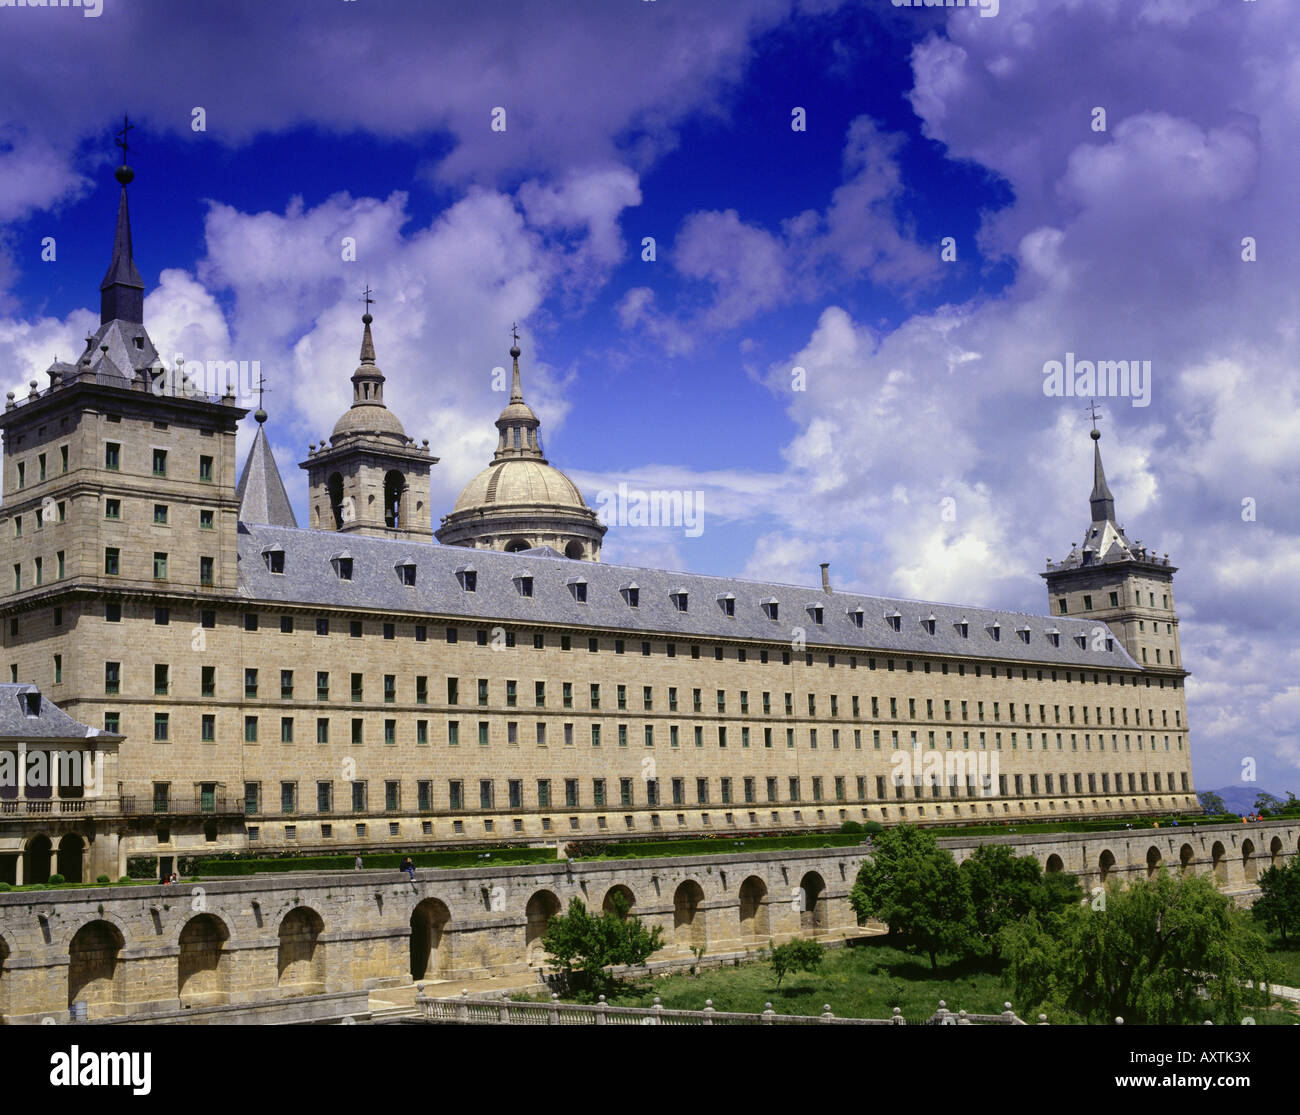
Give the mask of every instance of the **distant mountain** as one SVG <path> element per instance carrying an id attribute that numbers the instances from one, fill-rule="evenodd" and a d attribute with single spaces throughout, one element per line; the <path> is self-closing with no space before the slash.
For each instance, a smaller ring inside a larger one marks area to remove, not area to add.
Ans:
<path id="1" fill-rule="evenodd" d="M 1237 784 L 1228 787 L 1207 791 L 1198 791 L 1198 794 L 1208 792 L 1216 793 L 1221 797 L 1229 811 L 1239 813 L 1253 812 L 1256 798 L 1261 792 L 1269 792 L 1258 786 Z M 1275 798 L 1286 801 L 1286 793 L 1274 793 Z"/>

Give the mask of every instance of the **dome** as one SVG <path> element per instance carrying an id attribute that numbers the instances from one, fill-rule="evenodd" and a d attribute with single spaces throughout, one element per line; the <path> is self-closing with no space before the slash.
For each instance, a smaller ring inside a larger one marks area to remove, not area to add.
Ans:
<path id="1" fill-rule="evenodd" d="M 550 509 L 560 508 L 577 510 L 589 514 L 589 509 L 574 483 L 558 469 L 533 458 L 508 458 L 496 462 L 481 472 L 468 483 L 456 501 L 452 514 L 457 515 L 462 513 L 508 506 L 533 505 Z"/>
<path id="2" fill-rule="evenodd" d="M 360 405 L 351 407 L 338 420 L 333 430 L 333 437 L 371 432 L 394 435 L 405 441 L 406 435 L 402 423 L 394 413 L 382 405 Z"/>

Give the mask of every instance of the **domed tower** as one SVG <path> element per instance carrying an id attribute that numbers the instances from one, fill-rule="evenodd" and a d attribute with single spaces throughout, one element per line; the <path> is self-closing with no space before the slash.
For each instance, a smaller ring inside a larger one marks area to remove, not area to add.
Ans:
<path id="1" fill-rule="evenodd" d="M 435 534 L 442 544 L 511 552 L 546 546 L 569 558 L 597 561 L 605 528 L 572 481 L 544 458 L 538 433 L 540 421 L 522 397 L 517 338 L 509 351 L 513 361 L 511 399 L 496 421 L 500 439 L 491 464 L 468 483 Z"/>
<path id="2" fill-rule="evenodd" d="M 359 365 L 351 378 L 355 392 L 351 407 L 338 419 L 328 444 L 310 445 L 308 459 L 299 465 L 308 472 L 310 528 L 427 541 L 431 530 L 429 469 L 439 459 L 431 455 L 427 438 L 420 447 L 406 434 L 400 420 L 384 404 L 385 376 L 376 364 L 367 291 L 367 310 L 362 319 L 364 328 Z"/>

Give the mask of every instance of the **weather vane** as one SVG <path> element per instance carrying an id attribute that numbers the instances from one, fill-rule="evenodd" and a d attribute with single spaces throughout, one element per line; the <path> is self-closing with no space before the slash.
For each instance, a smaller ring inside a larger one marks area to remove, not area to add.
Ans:
<path id="1" fill-rule="evenodd" d="M 372 288 L 367 284 L 363 292 L 363 300 L 366 306 L 366 312 L 368 315 L 370 305 L 375 301 L 371 296 L 373 292 Z"/>
<path id="2" fill-rule="evenodd" d="M 127 161 L 127 153 L 129 149 L 129 131 L 134 129 L 134 126 L 129 124 L 129 118 L 124 114 L 124 127 L 116 133 L 115 143 L 122 149 L 122 165 L 125 166 Z"/>
<path id="3" fill-rule="evenodd" d="M 512 323 L 512 336 L 516 346 L 518 341 L 519 337 L 517 327 L 517 323 Z"/>
<path id="4" fill-rule="evenodd" d="M 1088 412 L 1092 421 L 1093 430 L 1096 431 L 1096 423 L 1099 416 L 1096 406 L 1095 400 L 1090 402 Z"/>

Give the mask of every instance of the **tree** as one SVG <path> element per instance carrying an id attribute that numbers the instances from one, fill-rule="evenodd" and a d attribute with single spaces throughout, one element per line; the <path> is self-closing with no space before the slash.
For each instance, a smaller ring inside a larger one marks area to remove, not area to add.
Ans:
<path id="1" fill-rule="evenodd" d="M 1271 930 L 1279 932 L 1285 946 L 1289 929 L 1300 927 L 1300 857 L 1293 858 L 1281 868 L 1271 866 L 1262 873 L 1259 879 L 1261 895 L 1252 906 L 1252 916 Z"/>
<path id="2" fill-rule="evenodd" d="M 1136 882 L 1124 891 L 1114 884 L 1106 890 L 1105 901 L 1072 906 L 1055 925 L 1042 923 L 1036 914 L 1003 930 L 1001 941 L 1016 999 L 1029 1010 L 1046 1010 L 1092 1023 L 1107 1023 L 1120 1016 L 1128 1023 L 1150 1025 L 1191 1024 L 1210 1020 L 1220 1024 L 1240 1022 L 1242 1008 L 1249 1002 L 1266 1002 L 1265 994 L 1246 988 L 1244 981 L 1267 982 L 1269 971 L 1263 940 L 1234 916 L 1232 902 L 1204 876 L 1176 878 L 1167 875 Z"/>
<path id="3" fill-rule="evenodd" d="M 1043 920 L 1054 918 L 1081 896 L 1076 877 L 1065 873 L 1045 874 L 1034 856 L 1018 856 L 1006 845 L 984 844 L 961 864 L 961 871 L 968 884 L 976 935 L 972 940 L 972 953 L 997 959 L 999 955 L 998 937 L 1001 930 L 1036 911 Z"/>
<path id="4" fill-rule="evenodd" d="M 783 945 L 771 949 L 770 960 L 779 987 L 785 975 L 799 970 L 812 972 L 819 968 L 824 956 L 824 946 L 815 940 L 795 939 Z"/>
<path id="5" fill-rule="evenodd" d="M 567 913 L 552 918 L 542 942 L 544 949 L 561 973 L 565 986 L 571 989 L 584 988 L 593 994 L 613 991 L 618 981 L 604 969 L 609 965 L 640 965 L 663 944 L 661 927 L 648 928 L 637 917 L 627 918 L 628 904 L 625 897 L 616 892 L 610 899 L 614 909 L 597 916 L 589 912 L 583 902 L 576 897 L 571 900 Z"/>
<path id="6" fill-rule="evenodd" d="M 1212 815 L 1220 815 L 1227 812 L 1226 804 L 1220 795 L 1211 791 L 1204 791 L 1197 795 L 1200 803 L 1205 812 Z"/>
<path id="7" fill-rule="evenodd" d="M 1255 812 L 1263 814 L 1276 812 L 1284 808 L 1284 802 L 1272 794 L 1261 791 L 1256 797 L 1254 804 Z"/>
<path id="8" fill-rule="evenodd" d="M 871 856 L 863 862 L 848 899 L 860 919 L 874 917 L 887 923 L 890 935 L 904 948 L 919 950 L 929 956 L 932 971 L 938 971 L 937 954 L 940 950 L 967 951 L 976 932 L 967 882 L 949 851 L 939 849 L 934 834 L 907 824 L 880 833 Z"/>

